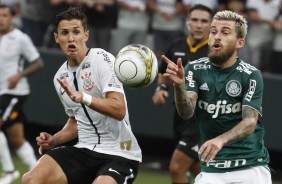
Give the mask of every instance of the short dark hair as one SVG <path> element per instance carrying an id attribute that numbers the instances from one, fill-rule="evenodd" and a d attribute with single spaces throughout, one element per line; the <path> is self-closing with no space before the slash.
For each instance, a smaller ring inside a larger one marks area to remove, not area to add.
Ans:
<path id="1" fill-rule="evenodd" d="M 0 8 L 8 8 L 9 9 L 11 14 L 13 15 L 11 16 L 15 16 L 16 12 L 15 9 L 10 6 L 6 5 L 7 4 L 0 3 Z"/>
<path id="2" fill-rule="evenodd" d="M 191 12 L 193 12 L 195 10 L 202 10 L 208 12 L 210 15 L 211 20 L 212 18 L 214 13 L 213 10 L 206 6 L 201 4 L 196 4 L 190 8 L 188 14 L 188 18 L 190 16 Z"/>
<path id="3" fill-rule="evenodd" d="M 60 13 L 56 15 L 54 24 L 55 26 L 55 32 L 57 32 L 58 27 L 59 23 L 63 20 L 72 20 L 74 19 L 81 20 L 84 30 L 87 30 L 87 18 L 83 11 L 81 7 L 70 7 L 69 9 Z"/>

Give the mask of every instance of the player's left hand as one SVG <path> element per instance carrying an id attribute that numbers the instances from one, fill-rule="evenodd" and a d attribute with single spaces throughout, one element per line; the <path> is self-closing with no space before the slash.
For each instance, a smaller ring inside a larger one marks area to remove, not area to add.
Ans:
<path id="1" fill-rule="evenodd" d="M 82 102 L 83 94 L 81 92 L 77 91 L 71 86 L 69 84 L 66 78 L 62 79 L 62 80 L 58 78 L 57 79 L 57 80 L 60 84 L 62 88 L 66 91 L 67 95 L 69 96 L 71 100 L 77 103 L 81 103 Z"/>
<path id="2" fill-rule="evenodd" d="M 20 74 L 16 74 L 12 76 L 8 79 L 8 88 L 10 89 L 14 89 L 18 83 L 21 78 L 21 75 Z"/>
<path id="3" fill-rule="evenodd" d="M 213 160 L 217 154 L 222 148 L 224 144 L 223 140 L 219 137 L 217 137 L 215 138 L 207 141 L 200 147 L 199 152 L 200 156 L 201 154 L 201 161 L 206 162 Z"/>

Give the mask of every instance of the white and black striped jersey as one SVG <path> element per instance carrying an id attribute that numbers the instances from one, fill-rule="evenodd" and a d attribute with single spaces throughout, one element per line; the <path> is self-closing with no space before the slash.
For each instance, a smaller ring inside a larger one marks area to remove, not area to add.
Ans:
<path id="1" fill-rule="evenodd" d="M 8 79 L 12 76 L 24 69 L 24 62 L 27 61 L 31 63 L 40 57 L 40 55 L 36 48 L 29 37 L 24 33 L 17 29 L 14 29 L 8 33 L 4 35 L 0 36 L 0 95 L 4 94 L 21 95 L 26 95 L 30 93 L 29 85 L 27 79 L 24 77 L 21 79 L 14 89 L 8 89 Z"/>
<path id="2" fill-rule="evenodd" d="M 142 158 L 140 148 L 135 137 L 132 132 L 129 120 L 128 110 L 127 109 L 125 118 L 121 121 L 115 119 L 91 109 L 79 103 L 73 102 L 65 92 L 56 79 L 58 78 L 62 79 L 67 78 L 68 82 L 77 90 L 99 98 L 105 98 L 106 93 L 112 91 L 119 92 L 124 94 L 124 90 L 122 84 L 117 78 L 114 71 L 114 61 L 115 59 L 113 55 L 101 49 L 94 49 L 90 49 L 90 50 L 79 66 L 75 67 L 70 67 L 67 62 L 63 64 L 54 77 L 54 84 L 57 92 L 64 106 L 66 112 L 69 117 L 73 117 L 77 120 L 78 132 L 78 143 L 74 146 L 82 148 L 87 148 L 94 151 L 111 155 L 116 155 L 141 162 Z"/>

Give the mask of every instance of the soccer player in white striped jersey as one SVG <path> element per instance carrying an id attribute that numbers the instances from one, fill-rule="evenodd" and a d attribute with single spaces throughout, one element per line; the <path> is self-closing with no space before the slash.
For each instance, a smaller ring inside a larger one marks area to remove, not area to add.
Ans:
<path id="1" fill-rule="evenodd" d="M 87 28 L 86 17 L 80 8 L 74 7 L 58 14 L 55 20 L 55 31 L 54 36 L 57 43 L 59 44 L 67 59 L 56 73 L 54 79 L 55 88 L 69 118 L 62 130 L 53 135 L 43 132 L 36 138 L 40 151 L 46 151 L 34 168 L 23 176 L 22 181 L 23 184 L 29 184 L 33 183 L 40 184 L 46 183 L 75 184 L 81 183 L 86 184 L 132 184 L 137 175 L 139 163 L 142 159 L 141 150 L 135 137 L 132 132 L 128 114 L 126 99 L 122 84 L 117 78 L 113 69 L 114 56 L 103 49 L 93 48 L 90 49 L 85 45 L 89 35 Z M 73 146 L 58 146 L 67 142 L 78 137 L 78 142 Z"/>
<path id="2" fill-rule="evenodd" d="M 6 137 L 2 130 L 5 130 L 8 139 L 13 148 L 15 148 L 17 154 L 30 170 L 34 166 L 37 160 L 33 149 L 29 142 L 25 139 L 24 132 L 24 127 L 25 117 L 23 107 L 24 103 L 30 92 L 29 85 L 26 76 L 38 71 L 43 67 L 43 63 L 37 50 L 29 37 L 18 29 L 12 27 L 12 20 L 15 13 L 12 8 L 4 4 L 0 4 L 0 129 L 0 155 L 3 172 L 0 178 L 0 184 L 8 184 L 19 177 L 19 173 L 13 164 L 8 146 Z M 26 67 L 24 67 L 24 63 L 25 59 L 30 64 Z"/>

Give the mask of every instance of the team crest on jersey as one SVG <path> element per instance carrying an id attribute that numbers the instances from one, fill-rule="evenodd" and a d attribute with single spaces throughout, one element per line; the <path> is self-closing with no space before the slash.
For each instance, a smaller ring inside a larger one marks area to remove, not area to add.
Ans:
<path id="1" fill-rule="evenodd" d="M 242 90 L 241 83 L 240 85 L 239 81 L 235 80 L 232 80 L 228 82 L 226 86 L 226 91 L 228 94 L 229 95 L 232 97 L 234 97 L 239 96 Z"/>
<path id="2" fill-rule="evenodd" d="M 94 82 L 91 80 L 90 75 L 91 77 L 91 72 L 85 72 L 84 76 L 81 76 L 81 79 L 83 79 L 83 88 L 88 91 L 91 91 L 94 86 Z"/>

